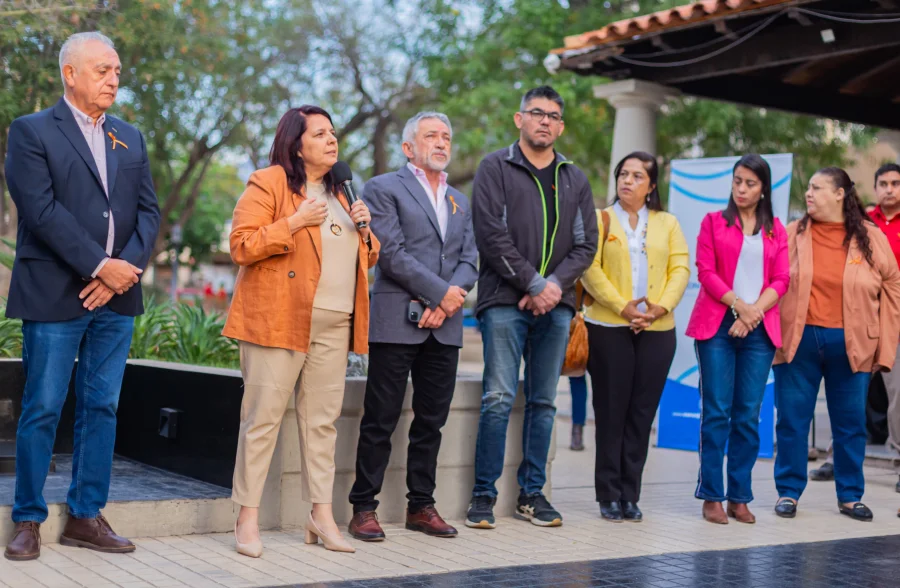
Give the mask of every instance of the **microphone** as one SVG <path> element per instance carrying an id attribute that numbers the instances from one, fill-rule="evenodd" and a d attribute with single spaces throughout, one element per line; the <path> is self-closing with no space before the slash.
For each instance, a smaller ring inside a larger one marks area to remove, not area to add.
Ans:
<path id="1" fill-rule="evenodd" d="M 340 186 L 346 197 L 349 205 L 351 206 L 359 199 L 355 192 L 352 183 L 352 172 L 348 164 L 343 161 L 337 161 L 331 169 L 336 184 Z M 364 220 L 356 224 L 359 229 L 367 227 L 367 224 Z"/>

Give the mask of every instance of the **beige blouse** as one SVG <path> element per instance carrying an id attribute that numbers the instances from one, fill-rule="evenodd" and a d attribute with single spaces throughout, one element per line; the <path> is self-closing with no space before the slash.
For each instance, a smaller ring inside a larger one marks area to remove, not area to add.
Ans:
<path id="1" fill-rule="evenodd" d="M 307 197 L 316 200 L 325 200 L 328 205 L 328 214 L 321 227 L 322 253 L 322 272 L 316 291 L 313 304 L 314 308 L 351 314 L 354 306 L 359 248 L 357 229 L 338 199 L 332 193 L 326 193 L 325 184 L 306 184 Z M 332 231 L 332 224 L 341 229 Z"/>

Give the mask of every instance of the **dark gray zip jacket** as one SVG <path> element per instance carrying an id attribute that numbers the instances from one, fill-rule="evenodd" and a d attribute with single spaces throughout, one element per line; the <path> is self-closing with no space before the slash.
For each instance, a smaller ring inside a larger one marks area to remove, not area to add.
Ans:
<path id="1" fill-rule="evenodd" d="M 474 230 L 480 261 L 476 315 L 491 306 L 517 304 L 526 293 L 536 295 L 542 292 L 548 280 L 555 281 L 563 291 L 562 304 L 575 308 L 574 285 L 593 261 L 598 245 L 598 228 L 591 188 L 583 172 L 559 153 L 555 162 L 557 194 L 556 202 L 557 218 L 555 226 L 548 226 L 543 194 L 538 181 L 528 168 L 517 142 L 507 148 L 490 154 L 480 163 L 474 180 L 472 201 Z M 552 235 L 552 246 L 545 252 L 546 235 Z"/>

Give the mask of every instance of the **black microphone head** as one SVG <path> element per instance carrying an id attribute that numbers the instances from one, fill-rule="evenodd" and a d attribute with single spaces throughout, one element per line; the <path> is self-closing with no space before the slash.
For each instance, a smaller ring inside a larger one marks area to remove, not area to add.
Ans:
<path id="1" fill-rule="evenodd" d="M 337 161 L 332 168 L 331 172 L 332 172 L 334 180 L 336 184 L 342 184 L 346 182 L 352 181 L 353 177 L 350 167 L 345 161 Z"/>

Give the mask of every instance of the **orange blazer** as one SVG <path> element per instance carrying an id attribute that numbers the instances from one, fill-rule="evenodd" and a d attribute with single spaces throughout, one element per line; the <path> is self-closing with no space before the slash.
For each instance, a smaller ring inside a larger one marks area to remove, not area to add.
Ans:
<path id="1" fill-rule="evenodd" d="M 873 265 L 869 265 L 859 248 L 855 237 L 850 244 L 843 277 L 843 307 L 842 314 L 848 358 L 854 372 L 890 371 L 894 364 L 900 333 L 900 270 L 885 235 L 873 223 L 865 222 L 872 251 Z M 793 361 L 803 333 L 808 310 L 813 274 L 813 252 L 810 227 L 798 235 L 795 221 L 787 227 L 790 264 L 790 283 L 788 291 L 781 301 L 782 348 L 776 353 L 775 364 Z"/>
<path id="2" fill-rule="evenodd" d="M 287 218 L 295 212 L 306 195 L 294 193 L 289 187 L 284 169 L 277 165 L 255 171 L 249 178 L 247 187 L 235 207 L 230 238 L 230 256 L 240 267 L 223 335 L 231 338 L 264 346 L 305 352 L 309 349 L 313 299 L 321 273 L 322 247 L 320 226 L 305 227 L 291 234 Z M 376 264 L 380 247 L 375 235 L 371 233 L 371 246 L 359 236 L 359 254 L 350 350 L 359 354 L 368 353 L 369 308 L 368 285 L 368 269 Z M 342 193 L 339 198 L 344 208 L 350 210 Z"/>

